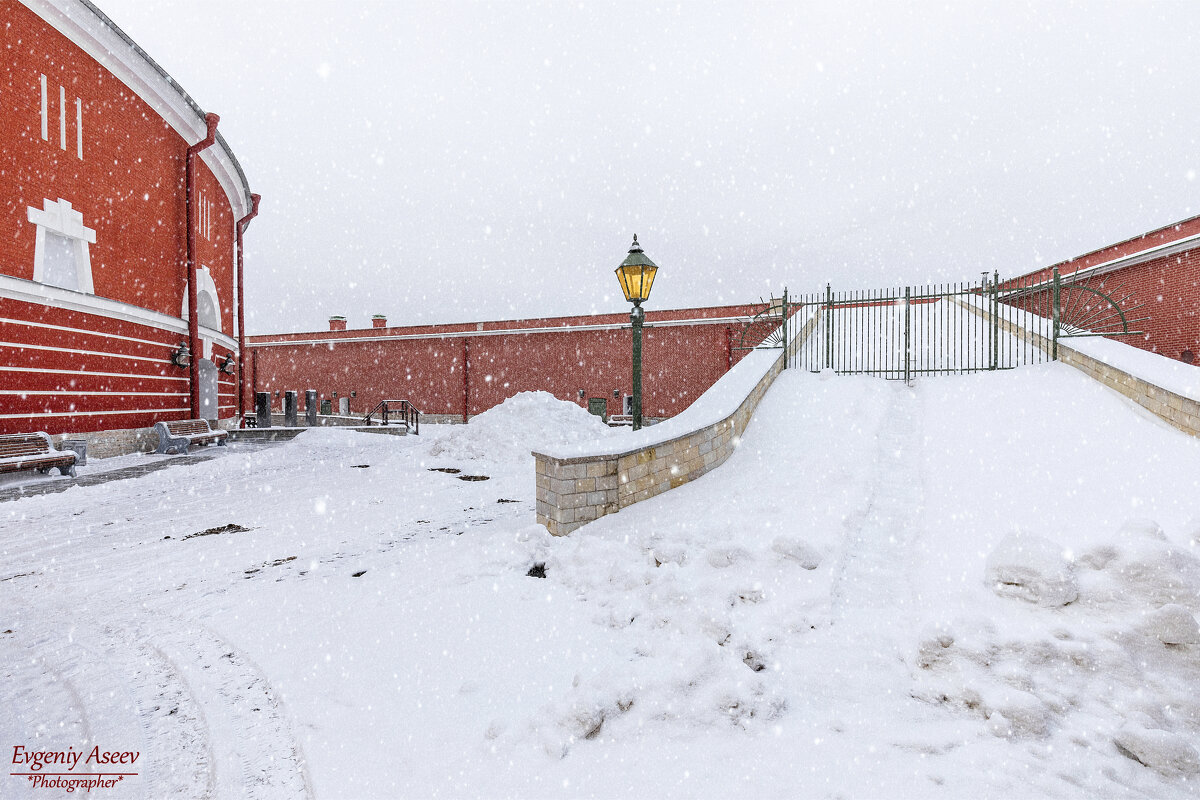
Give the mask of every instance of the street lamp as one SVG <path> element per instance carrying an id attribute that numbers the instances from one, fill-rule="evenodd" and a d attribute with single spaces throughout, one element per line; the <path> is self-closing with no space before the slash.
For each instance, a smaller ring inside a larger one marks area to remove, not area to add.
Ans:
<path id="1" fill-rule="evenodd" d="M 642 329 L 644 314 L 641 303 L 648 299 L 658 267 L 645 255 L 634 234 L 632 246 L 622 264 L 615 270 L 626 299 L 634 304 L 631 312 L 632 334 L 632 404 L 633 430 L 639 430 L 642 425 Z"/>

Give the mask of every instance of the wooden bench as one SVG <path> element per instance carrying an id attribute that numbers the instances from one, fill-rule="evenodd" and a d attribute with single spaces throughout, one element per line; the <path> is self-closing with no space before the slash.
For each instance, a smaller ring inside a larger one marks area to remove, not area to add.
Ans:
<path id="1" fill-rule="evenodd" d="M 171 452 L 187 454 L 192 444 L 206 444 L 213 440 L 220 446 L 225 446 L 228 433 L 223 430 L 213 430 L 206 419 L 196 419 L 167 422 L 157 422 L 154 427 L 159 439 L 156 453 L 162 454 Z"/>
<path id="2" fill-rule="evenodd" d="M 42 431 L 33 433 L 0 435 L 0 473 L 34 469 L 46 475 L 53 468 L 57 468 L 62 475 L 76 477 L 75 465 L 76 453 L 69 451 L 58 451 L 54 449 L 50 436 Z"/>

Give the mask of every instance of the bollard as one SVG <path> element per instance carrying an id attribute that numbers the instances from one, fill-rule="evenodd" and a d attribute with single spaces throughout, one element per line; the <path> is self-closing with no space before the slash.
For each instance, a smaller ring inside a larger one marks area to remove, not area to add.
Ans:
<path id="1" fill-rule="evenodd" d="M 318 407 L 317 400 L 317 391 L 309 389 L 305 393 L 305 399 L 306 425 L 311 427 L 318 425 L 317 418 Z"/>
<path id="2" fill-rule="evenodd" d="M 271 400 L 269 392 L 255 392 L 255 405 L 257 421 L 257 428 L 271 428 Z"/>
<path id="3" fill-rule="evenodd" d="M 285 427 L 298 427 L 298 393 L 295 391 L 284 391 L 284 405 Z"/>

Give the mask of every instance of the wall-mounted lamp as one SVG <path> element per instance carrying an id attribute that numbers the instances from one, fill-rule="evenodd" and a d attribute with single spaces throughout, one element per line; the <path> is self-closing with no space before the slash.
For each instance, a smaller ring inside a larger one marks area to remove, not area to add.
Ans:
<path id="1" fill-rule="evenodd" d="M 614 399 L 619 399 L 620 397 L 620 390 L 618 389 L 614 389 L 612 394 Z"/>
<path id="2" fill-rule="evenodd" d="M 585 396 L 585 390 L 583 389 L 579 389 L 578 392 L 578 396 L 581 401 Z"/>
<path id="3" fill-rule="evenodd" d="M 235 370 L 235 361 L 232 354 L 228 354 L 220 366 L 220 372 L 227 374 L 233 374 Z"/>
<path id="4" fill-rule="evenodd" d="M 171 353 L 170 359 L 173 364 L 180 367 L 189 367 L 191 360 L 191 354 L 187 342 L 180 342 L 178 348 Z"/>

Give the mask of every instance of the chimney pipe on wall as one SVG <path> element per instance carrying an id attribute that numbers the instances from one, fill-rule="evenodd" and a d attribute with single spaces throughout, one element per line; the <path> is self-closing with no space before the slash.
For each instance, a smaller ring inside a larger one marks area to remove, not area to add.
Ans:
<path id="1" fill-rule="evenodd" d="M 387 328 L 387 319 L 386 315 L 380 314 L 376 314 L 372 316 L 372 324 L 373 328 Z"/>
<path id="2" fill-rule="evenodd" d="M 337 315 L 329 317 L 329 331 L 342 331 L 346 330 L 347 326 L 346 318 L 344 316 Z"/>

